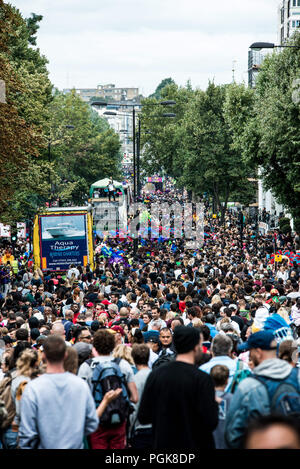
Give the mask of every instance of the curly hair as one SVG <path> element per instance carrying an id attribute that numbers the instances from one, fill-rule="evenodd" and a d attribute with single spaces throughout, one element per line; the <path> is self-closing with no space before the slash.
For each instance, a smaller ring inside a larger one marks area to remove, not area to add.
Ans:
<path id="1" fill-rule="evenodd" d="M 25 349 L 20 355 L 16 363 L 18 374 L 31 377 L 37 370 L 38 358 L 38 352 L 32 349 Z"/>
<path id="2" fill-rule="evenodd" d="M 93 337 L 93 345 L 98 353 L 100 354 L 98 355 L 109 355 L 113 350 L 115 346 L 115 335 L 107 330 L 99 329 L 101 330 L 97 330 Z"/>

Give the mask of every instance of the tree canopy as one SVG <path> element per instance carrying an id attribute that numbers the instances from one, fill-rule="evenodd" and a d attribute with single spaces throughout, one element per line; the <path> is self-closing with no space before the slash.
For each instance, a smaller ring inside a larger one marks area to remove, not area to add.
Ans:
<path id="1" fill-rule="evenodd" d="M 55 89 L 49 79 L 47 67 L 48 62 L 37 46 L 37 34 L 42 16 L 32 13 L 30 18 L 24 19 L 18 9 L 0 0 L 0 80 L 4 80 L 6 91 L 5 102 L 0 102 L 0 188 L 1 222 L 21 221 L 31 217 L 52 198 L 66 204 L 79 204 L 87 199 L 90 185 L 99 178 L 119 173 L 119 156 L 120 142 L 118 137 L 103 119 L 76 95 L 74 89 L 69 95 L 64 95 Z"/>
<path id="2" fill-rule="evenodd" d="M 259 167 L 265 188 L 271 190 L 279 202 L 283 204 L 295 218 L 300 218 L 300 169 L 299 165 L 300 157 L 300 94 L 299 89 L 300 49 L 284 48 L 278 53 L 277 51 L 265 58 L 260 70 L 255 91 L 240 88 L 228 96 L 226 111 L 227 118 L 233 130 L 234 140 L 236 146 L 240 151 L 244 161 L 251 167 Z M 300 34 L 296 32 L 289 44 L 300 47 Z"/>
<path id="3" fill-rule="evenodd" d="M 158 100 L 148 99 L 143 102 L 143 111 L 141 115 L 141 121 L 144 129 L 150 129 L 150 134 L 145 132 L 142 141 L 144 146 L 143 167 L 148 174 L 163 171 L 177 180 L 179 184 L 201 196 L 205 192 L 209 193 L 214 199 L 217 206 L 224 216 L 224 211 L 230 196 L 234 196 L 243 201 L 249 203 L 253 201 L 255 193 L 253 186 L 248 182 L 251 172 L 241 160 L 240 153 L 234 145 L 232 131 L 225 118 L 224 107 L 229 86 L 220 86 L 210 83 L 206 91 L 193 90 L 189 83 L 184 87 L 179 87 L 175 84 L 168 85 L 162 90 L 162 100 L 173 100 L 177 103 L 171 109 L 162 109 L 162 106 L 153 106 Z M 170 119 L 161 117 L 164 112 L 174 112 L 177 117 Z"/>

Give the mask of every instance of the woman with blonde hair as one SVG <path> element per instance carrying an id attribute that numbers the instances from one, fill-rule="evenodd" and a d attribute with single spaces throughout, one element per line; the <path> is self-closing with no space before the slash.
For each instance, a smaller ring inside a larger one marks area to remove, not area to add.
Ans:
<path id="1" fill-rule="evenodd" d="M 203 326 L 203 323 L 200 318 L 196 317 L 192 319 L 192 326 L 196 328 L 201 328 L 199 327 Z"/>
<path id="2" fill-rule="evenodd" d="M 127 361 L 131 367 L 134 373 L 134 375 L 137 371 L 132 355 L 131 348 L 124 344 L 119 344 L 114 348 L 113 353 L 113 357 L 120 360 L 122 359 Z"/>
<path id="3" fill-rule="evenodd" d="M 21 354 L 18 359 L 16 363 L 16 376 L 12 379 L 11 390 L 12 398 L 14 402 L 15 406 L 15 415 L 11 427 L 12 432 L 16 435 L 13 436 L 17 437 L 20 421 L 20 408 L 22 395 L 27 384 L 31 380 L 35 378 L 40 374 L 39 365 L 39 355 L 37 351 L 32 349 L 25 349 Z"/>
<path id="4" fill-rule="evenodd" d="M 222 302 L 220 296 L 216 294 L 212 297 L 211 301 L 211 305 Z"/>
<path id="5" fill-rule="evenodd" d="M 283 307 L 281 307 L 277 310 L 277 314 L 281 316 L 286 322 L 288 324 L 290 324 L 291 321 L 290 320 L 288 311 Z"/>
<path id="6" fill-rule="evenodd" d="M 43 283 L 43 275 L 42 271 L 38 268 L 37 267 L 34 271 L 33 276 L 31 280 L 31 285 L 36 285 L 37 287 Z"/>

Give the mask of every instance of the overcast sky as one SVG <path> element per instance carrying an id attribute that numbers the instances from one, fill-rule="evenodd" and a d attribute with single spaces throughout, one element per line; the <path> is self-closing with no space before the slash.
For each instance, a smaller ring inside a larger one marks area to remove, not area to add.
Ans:
<path id="1" fill-rule="evenodd" d="M 191 80 L 193 88 L 199 87 L 205 89 L 209 80 L 214 80 L 216 84 L 232 82 L 232 67 L 235 60 L 235 81 L 247 83 L 247 58 L 249 45 L 256 41 L 277 42 L 277 8 L 280 0 L 98 0 L 11 0 L 10 3 L 17 7 L 26 18 L 32 12 L 43 15 L 38 34 L 38 46 L 49 61 L 48 66 L 52 83 L 60 89 L 73 87 L 80 88 L 92 88 L 100 84 L 114 83 L 118 87 L 139 87 L 142 94 L 146 96 L 153 92 L 162 79 L 171 77 L 180 85 L 185 85 L 187 80 Z"/>

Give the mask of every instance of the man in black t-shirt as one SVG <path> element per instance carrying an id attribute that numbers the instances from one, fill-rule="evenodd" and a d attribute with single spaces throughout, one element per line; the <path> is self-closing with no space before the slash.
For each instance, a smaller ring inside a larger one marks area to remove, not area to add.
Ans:
<path id="1" fill-rule="evenodd" d="M 198 369 L 195 365 L 201 357 L 202 351 L 202 336 L 198 329 L 184 326 L 177 326 L 174 331 L 174 344 L 178 354 L 176 360 L 168 363 L 151 372 L 146 382 L 139 409 L 138 416 L 140 423 L 145 424 L 152 423 L 154 442 L 153 449 L 170 449 L 174 450 L 183 449 L 214 449 L 213 431 L 218 423 L 218 405 L 215 399 L 214 385 L 210 376 Z"/>

